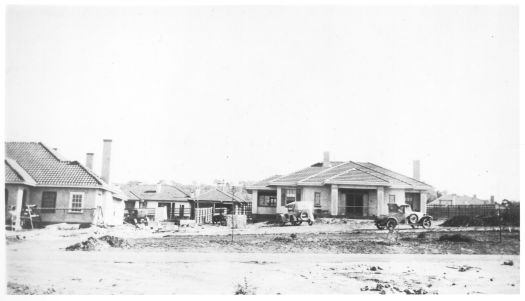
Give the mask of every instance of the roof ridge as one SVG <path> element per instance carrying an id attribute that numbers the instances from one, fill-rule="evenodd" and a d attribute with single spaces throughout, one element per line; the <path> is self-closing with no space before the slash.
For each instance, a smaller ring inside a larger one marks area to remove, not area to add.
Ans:
<path id="1" fill-rule="evenodd" d="M 62 157 L 62 159 L 57 153 L 53 151 L 46 145 L 42 142 L 38 142 L 38 144 L 42 146 L 45 150 L 53 156 L 57 161 L 62 162 L 66 162 L 69 160 L 64 160 L 66 159 Z"/>
<path id="2" fill-rule="evenodd" d="M 84 166 L 78 161 L 74 160 L 76 161 L 68 161 L 69 163 L 73 163 L 77 165 L 87 172 L 87 173 L 95 179 L 99 184 L 104 186 L 104 184 L 110 185 L 110 183 L 106 183 L 103 179 L 99 178 L 93 171 Z"/>
<path id="3" fill-rule="evenodd" d="M 359 170 L 370 175 L 379 179 L 383 181 L 387 181 L 387 180 L 371 173 L 371 172 L 357 168 L 357 170 Z M 354 162 L 356 165 L 361 166 L 360 164 Z M 370 168 L 369 170 L 371 170 Z M 386 176 L 388 176 L 387 174 Z"/>
<path id="4" fill-rule="evenodd" d="M 349 172 L 356 169 L 354 168 L 356 167 L 352 167 L 349 169 L 345 170 L 342 172 L 328 178 L 323 181 L 325 183 L 330 180 L 334 178 Z M 352 161 L 347 162 L 349 163 Z"/>
<path id="5" fill-rule="evenodd" d="M 348 163 L 350 162 L 343 162 L 340 164 L 338 164 L 334 166 L 328 168 L 320 171 L 319 172 L 302 179 L 296 182 L 298 182 L 299 183 L 307 180 L 308 179 L 312 178 L 318 175 L 333 169 L 337 167 L 339 167 Z"/>
<path id="6" fill-rule="evenodd" d="M 243 200 L 234 194 L 231 194 L 231 193 L 220 190 L 218 188 L 214 188 L 218 191 L 223 194 L 227 196 L 232 197 L 238 200 L 239 201 L 243 201 Z"/>
<path id="7" fill-rule="evenodd" d="M 356 167 L 354 167 L 350 169 L 343 172 L 339 174 L 329 178 L 330 179 L 325 180 L 325 182 L 332 179 L 350 172 L 351 171 L 356 170 L 370 175 L 381 180 L 381 181 L 388 182 L 388 181 L 380 177 L 374 175 L 366 171 Z M 359 166 L 361 166 L 360 165 L 352 161 L 349 162 L 351 162 Z"/>
<path id="8" fill-rule="evenodd" d="M 390 178 L 392 178 L 398 180 L 407 184 L 411 186 L 413 185 L 409 183 L 396 177 L 391 176 L 379 171 L 375 170 L 372 169 L 362 165 L 354 162 L 357 165 L 362 167 L 373 171 L 384 175 Z M 379 167 L 383 168 L 382 167 L 369 162 L 366 163 L 371 164 L 376 166 Z"/>
<path id="9" fill-rule="evenodd" d="M 387 170 L 396 174 L 403 175 L 399 173 L 394 171 L 381 166 L 379 166 L 376 164 L 369 162 L 366 163 L 371 164 L 373 165 L 384 169 Z M 419 180 L 415 179 L 411 177 L 405 176 L 415 181 L 425 185 L 428 186 L 432 186 L 428 184 Z M 396 178 L 397 179 L 401 181 L 400 179 Z M 404 182 L 407 183 L 404 181 L 402 182 Z M 394 178 L 396 177 L 392 177 Z"/>
<path id="10" fill-rule="evenodd" d="M 191 195 L 187 192 L 176 186 L 171 184 L 162 184 L 162 183 L 159 185 L 164 185 L 169 186 L 176 189 L 182 193 L 187 197 L 190 197 L 191 199 Z M 154 184 L 152 185 L 157 185 L 155 184 Z"/>
<path id="11" fill-rule="evenodd" d="M 270 181 L 267 182 L 270 183 L 278 180 L 282 178 L 284 178 L 290 175 L 298 173 L 313 167 L 314 166 L 308 166 L 308 167 L 300 169 L 300 170 L 294 172 L 288 173 L 277 178 Z"/>
<path id="12" fill-rule="evenodd" d="M 28 182 L 28 184 L 36 185 L 36 180 L 28 173 L 24 170 L 22 166 L 20 166 L 16 160 L 9 158 L 6 157 L 4 161 L 24 182 Z"/>

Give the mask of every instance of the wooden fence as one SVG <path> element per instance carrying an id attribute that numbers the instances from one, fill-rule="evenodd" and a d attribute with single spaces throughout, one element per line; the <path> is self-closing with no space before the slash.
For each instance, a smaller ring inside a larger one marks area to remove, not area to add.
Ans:
<path id="1" fill-rule="evenodd" d="M 211 223 L 212 221 L 213 212 L 213 208 L 211 207 L 207 208 L 195 208 L 195 220 L 197 224 Z"/>
<path id="2" fill-rule="evenodd" d="M 497 216 L 502 214 L 507 213 L 515 214 L 516 209 L 519 216 L 519 206 L 510 207 L 506 208 L 495 204 L 490 204 L 488 205 L 433 205 L 427 207 L 427 213 L 436 219 L 443 218 L 448 218 L 456 216 Z"/>

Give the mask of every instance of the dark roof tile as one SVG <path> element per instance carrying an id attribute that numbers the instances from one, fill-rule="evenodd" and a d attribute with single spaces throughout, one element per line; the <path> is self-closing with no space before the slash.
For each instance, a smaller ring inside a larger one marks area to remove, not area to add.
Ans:
<path id="1" fill-rule="evenodd" d="M 37 185 L 77 186 L 100 187 L 104 184 L 100 178 L 87 170 L 81 164 L 76 161 L 67 161 L 58 156 L 43 144 L 34 142 L 6 142 L 5 145 L 6 158 L 13 160 L 35 181 Z"/>

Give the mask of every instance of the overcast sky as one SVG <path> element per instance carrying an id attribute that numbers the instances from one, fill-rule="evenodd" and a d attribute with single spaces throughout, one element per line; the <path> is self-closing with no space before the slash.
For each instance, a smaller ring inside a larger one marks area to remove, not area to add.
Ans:
<path id="1" fill-rule="evenodd" d="M 199 182 L 255 180 L 300 169 L 321 160 L 323 151 L 330 151 L 332 160 L 368 161 L 412 176 L 412 159 L 421 159 L 422 179 L 438 189 L 479 196 L 518 199 L 519 188 L 518 10 L 512 7 L 267 7 L 232 7 L 207 7 L 151 8 L 11 7 L 7 9 L 6 140 L 11 141 L 41 141 L 60 150 L 69 159 L 85 162 L 85 152 L 95 152 L 96 171 L 100 170 L 103 137 L 113 139 L 112 180 L 116 182 L 173 180 L 183 183 Z"/>

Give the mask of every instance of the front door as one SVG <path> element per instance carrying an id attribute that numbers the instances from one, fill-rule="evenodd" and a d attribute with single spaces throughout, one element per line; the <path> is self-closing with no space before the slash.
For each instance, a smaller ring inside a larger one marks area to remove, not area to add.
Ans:
<path id="1" fill-rule="evenodd" d="M 179 209 L 180 209 L 179 213 L 179 217 L 182 218 L 184 217 L 184 205 L 180 205 Z"/>
<path id="2" fill-rule="evenodd" d="M 364 198 L 362 193 L 346 193 L 346 215 L 349 216 L 363 216 L 363 207 Z"/>
<path id="3" fill-rule="evenodd" d="M 420 212 L 421 210 L 420 198 L 420 194 L 418 193 L 405 193 L 405 203 L 411 206 L 411 207 L 413 211 Z"/>

